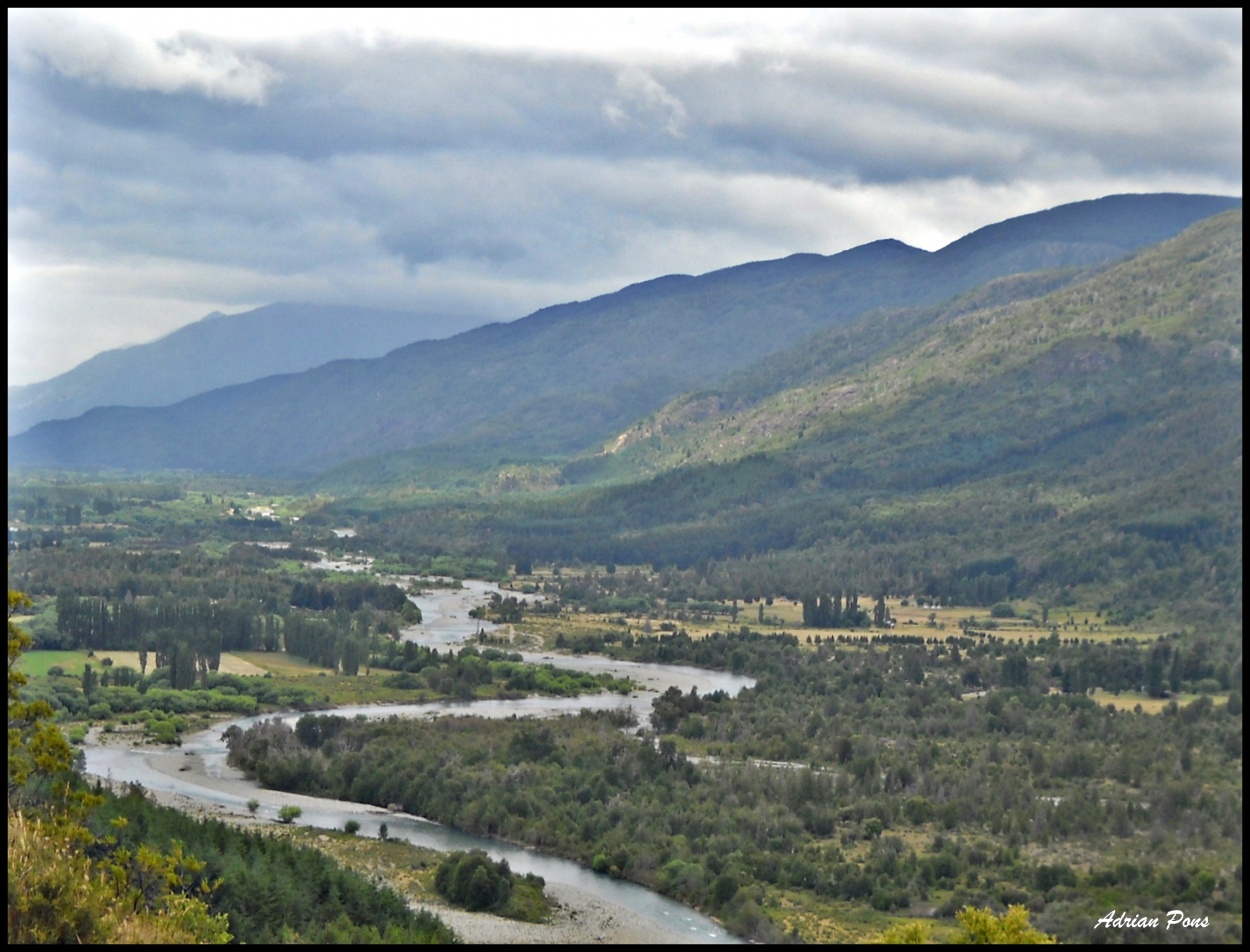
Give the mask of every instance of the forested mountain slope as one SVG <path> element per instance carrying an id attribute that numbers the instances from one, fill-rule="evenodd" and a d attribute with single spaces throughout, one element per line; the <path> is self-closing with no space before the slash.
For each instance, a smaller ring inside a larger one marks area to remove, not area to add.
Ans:
<path id="1" fill-rule="evenodd" d="M 1240 200 L 1210 196 L 1118 196 L 1070 205 L 989 226 L 933 254 L 885 240 L 832 256 L 804 255 L 738 266 L 698 277 L 668 276 L 585 302 L 550 307 L 516 322 L 483 327 L 446 340 L 416 343 L 374 361 L 336 361 L 311 371 L 218 390 L 162 409 L 98 408 L 74 420 L 43 424 L 9 441 L 11 465 L 146 470 L 169 468 L 308 476 L 348 461 L 462 438 L 476 426 L 476 449 L 487 446 L 498 455 L 572 453 L 619 430 L 683 391 L 703 386 L 826 327 L 841 325 L 874 308 L 935 304 L 995 276 L 1047 267 L 1082 265 L 1109 260 L 1223 209 L 1240 206 Z"/>
<path id="2" fill-rule="evenodd" d="M 377 357 L 416 340 L 446 337 L 466 326 L 466 319 L 356 307 L 278 303 L 234 315 L 215 313 L 151 342 L 107 351 L 48 381 L 8 388 L 8 432 L 11 436 L 46 420 L 75 418 L 91 408 L 103 406 L 165 406 L 203 392 L 278 374 L 300 372 L 336 359 Z"/>
<path id="3" fill-rule="evenodd" d="M 475 524 L 458 517 L 461 529 L 525 558 L 689 565 L 742 557 L 743 590 L 860 590 L 927 591 L 962 603 L 1088 586 L 1118 593 L 1111 605 L 1123 617 L 1166 600 L 1208 618 L 1239 607 L 1241 594 L 1242 292 L 1241 212 L 1217 216 L 1124 262 L 1040 297 L 969 310 L 956 303 L 914 322 L 915 314 L 890 315 L 899 336 L 883 344 L 874 314 L 852 327 L 824 331 L 800 348 L 807 355 L 860 346 L 867 356 L 822 376 L 809 366 L 800 387 L 774 392 L 748 373 L 722 391 L 681 400 L 609 442 L 606 452 L 566 465 L 566 482 L 592 477 L 597 466 L 641 474 L 635 481 L 485 504 Z M 426 511 L 415 517 L 399 516 L 377 531 L 396 545 L 419 545 L 424 526 L 437 526 L 447 539 L 455 530 Z"/>
<path id="4" fill-rule="evenodd" d="M 942 389 L 985 388 L 993 378 L 1019 378 L 1014 385 L 1022 395 L 1034 375 L 1048 401 L 1025 412 L 1032 417 L 1051 405 L 1073 422 L 1073 383 L 1088 378 L 1111 395 L 1127 351 L 1153 343 L 1200 350 L 1206 360 L 1240 369 L 1240 212 L 1230 212 L 1197 225 L 1183 235 L 1108 270 L 1044 272 L 993 281 L 941 307 L 871 314 L 847 327 L 828 330 L 730 377 L 721 388 L 685 395 L 608 443 L 607 453 L 653 457 L 650 465 L 664 469 L 699 461 L 725 461 L 751 453 L 833 437 L 848 416 L 905 407 L 911 412 Z M 1029 429 L 1022 417 L 1004 419 L 993 404 L 980 403 L 965 412 L 986 418 L 976 427 L 985 433 L 1003 425 Z M 635 450 L 644 441 L 652 453 Z M 906 444 L 930 442 L 923 436 Z"/>

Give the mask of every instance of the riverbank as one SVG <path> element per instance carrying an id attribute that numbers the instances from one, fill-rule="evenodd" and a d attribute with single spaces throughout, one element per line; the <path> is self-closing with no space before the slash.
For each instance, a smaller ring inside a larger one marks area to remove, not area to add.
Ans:
<path id="1" fill-rule="evenodd" d="M 380 861 L 376 854 L 337 848 L 338 838 L 327 835 L 305 837 L 308 845 L 322 850 L 344 865 L 397 891 L 416 909 L 426 909 L 446 922 L 467 944 L 671 944 L 690 941 L 690 937 L 650 922 L 626 909 L 569 884 L 549 882 L 545 892 L 557 903 L 550 923 L 526 923 L 449 907 L 414 889 L 411 880 L 412 863 Z M 205 758 L 198 754 L 143 743 L 140 734 L 124 731 L 105 733 L 97 727 L 88 733 L 84 746 L 101 749 L 143 750 L 151 770 L 224 795 L 219 803 L 196 799 L 154 785 L 143 787 L 151 800 L 199 819 L 212 819 L 274 835 L 306 833 L 306 827 L 280 825 L 275 819 L 279 803 L 302 803 L 306 798 L 261 789 L 228 771 L 211 771 Z M 114 792 L 125 793 L 130 783 L 123 777 L 102 778 Z M 385 812 L 368 805 L 354 805 L 362 818 L 367 815 L 374 823 Z M 253 813 L 246 805 L 248 799 L 258 799 L 262 805 Z"/>
<path id="2" fill-rule="evenodd" d="M 185 738 L 184 749 L 147 744 L 127 727 L 108 734 L 96 729 L 88 735 L 87 767 L 92 774 L 124 787 L 130 781 L 141 783 L 155 801 L 193 815 L 284 834 L 342 830 L 349 820 L 360 825 L 357 840 L 377 842 L 385 823 L 391 839 L 443 851 L 476 848 L 510 860 L 513 870 L 544 876 L 547 892 L 561 905 L 549 924 L 534 925 L 446 908 L 432 899 L 427 889 L 420 897 L 401 887 L 397 892 L 437 913 L 470 944 L 679 944 L 736 941 L 706 917 L 631 883 L 608 880 L 575 863 L 502 841 L 483 841 L 412 816 L 362 804 L 316 798 L 261 788 L 228 765 L 220 738 L 225 722 Z M 515 700 L 383 705 L 339 705 L 334 709 L 343 716 L 402 716 L 556 717 L 590 709 L 632 708 L 640 723 L 645 723 L 655 696 L 674 685 L 683 694 L 723 690 L 732 695 L 755 683 L 751 678 L 690 668 L 626 662 L 595 656 L 571 656 L 525 651 L 526 661 L 632 679 L 639 688 L 628 697 L 611 693 L 559 698 L 533 696 Z M 460 589 L 436 589 L 413 598 L 423 612 L 423 624 L 404 630 L 403 638 L 445 651 L 457 649 L 472 640 L 479 627 L 499 636 L 500 628 L 470 617 L 468 612 L 488 599 L 494 586 L 470 580 Z M 276 822 L 283 806 L 298 806 L 304 812 L 293 827 Z M 308 838 L 326 852 L 340 837 L 329 833 Z M 358 870 L 378 881 L 380 864 L 370 859 Z M 403 876 L 392 877 L 400 887 Z"/>

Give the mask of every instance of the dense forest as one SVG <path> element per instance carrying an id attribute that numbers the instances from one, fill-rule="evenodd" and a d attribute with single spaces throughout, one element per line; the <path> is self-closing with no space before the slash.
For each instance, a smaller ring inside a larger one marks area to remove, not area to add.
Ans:
<path id="1" fill-rule="evenodd" d="M 206 885 L 210 913 L 227 915 L 232 941 L 245 944 L 306 943 L 356 944 L 387 943 L 442 944 L 455 941 L 454 933 L 429 913 L 411 912 L 406 901 L 389 890 L 380 890 L 359 875 L 345 871 L 316 850 L 276 838 L 240 830 L 216 820 L 193 820 L 175 810 L 155 806 L 139 792 L 110 798 L 93 812 L 89 826 L 97 836 L 97 855 L 106 856 L 137 850 L 142 843 L 166 850 L 179 843 L 186 854 L 197 858 L 203 865 L 183 887 L 193 893 Z"/>

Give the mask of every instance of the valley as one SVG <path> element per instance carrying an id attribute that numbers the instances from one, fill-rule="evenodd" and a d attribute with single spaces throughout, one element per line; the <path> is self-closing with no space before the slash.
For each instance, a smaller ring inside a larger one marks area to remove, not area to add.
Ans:
<path id="1" fill-rule="evenodd" d="M 967 909 L 1017 916 L 1061 942 L 1094 942 L 1107 910 L 1181 910 L 1207 920 L 1203 941 L 1236 942 L 1242 931 L 1242 376 L 1240 199 L 1117 195 L 990 225 L 934 253 L 883 240 L 833 256 L 801 255 L 694 276 L 672 275 L 440 340 L 194 394 L 170 406 L 96 407 L 73 419 L 43 422 L 9 439 L 9 560 L 10 616 L 32 640 L 10 669 L 28 676 L 22 695 L 85 754 L 88 773 L 163 785 L 193 773 L 236 811 L 254 796 L 263 816 L 298 801 L 308 824 L 336 830 L 350 813 L 367 834 L 431 827 L 514 858 L 558 858 L 584 888 L 628 888 L 696 912 L 730 937 L 770 943 L 959 938 Z M 124 734 L 130 753 L 93 742 Z"/>

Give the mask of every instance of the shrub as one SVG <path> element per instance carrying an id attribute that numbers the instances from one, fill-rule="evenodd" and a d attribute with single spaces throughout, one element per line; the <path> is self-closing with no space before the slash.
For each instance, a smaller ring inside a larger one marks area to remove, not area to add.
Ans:
<path id="1" fill-rule="evenodd" d="M 157 743 L 175 745 L 181 745 L 181 740 L 173 723 L 165 720 L 152 720 L 148 726 L 148 736 Z"/>
<path id="2" fill-rule="evenodd" d="M 344 826 L 345 832 L 350 835 L 354 835 L 360 831 L 360 823 L 353 819 L 346 821 Z"/>
<path id="3" fill-rule="evenodd" d="M 440 864 L 436 872 L 434 884 L 437 892 L 449 901 L 472 911 L 498 911 L 507 905 L 512 893 L 512 878 L 509 866 L 505 859 L 495 863 L 482 850 L 449 854 Z"/>
<path id="4" fill-rule="evenodd" d="M 280 808 L 278 816 L 279 821 L 285 824 L 290 824 L 302 814 L 302 809 L 294 805 L 286 805 Z"/>

